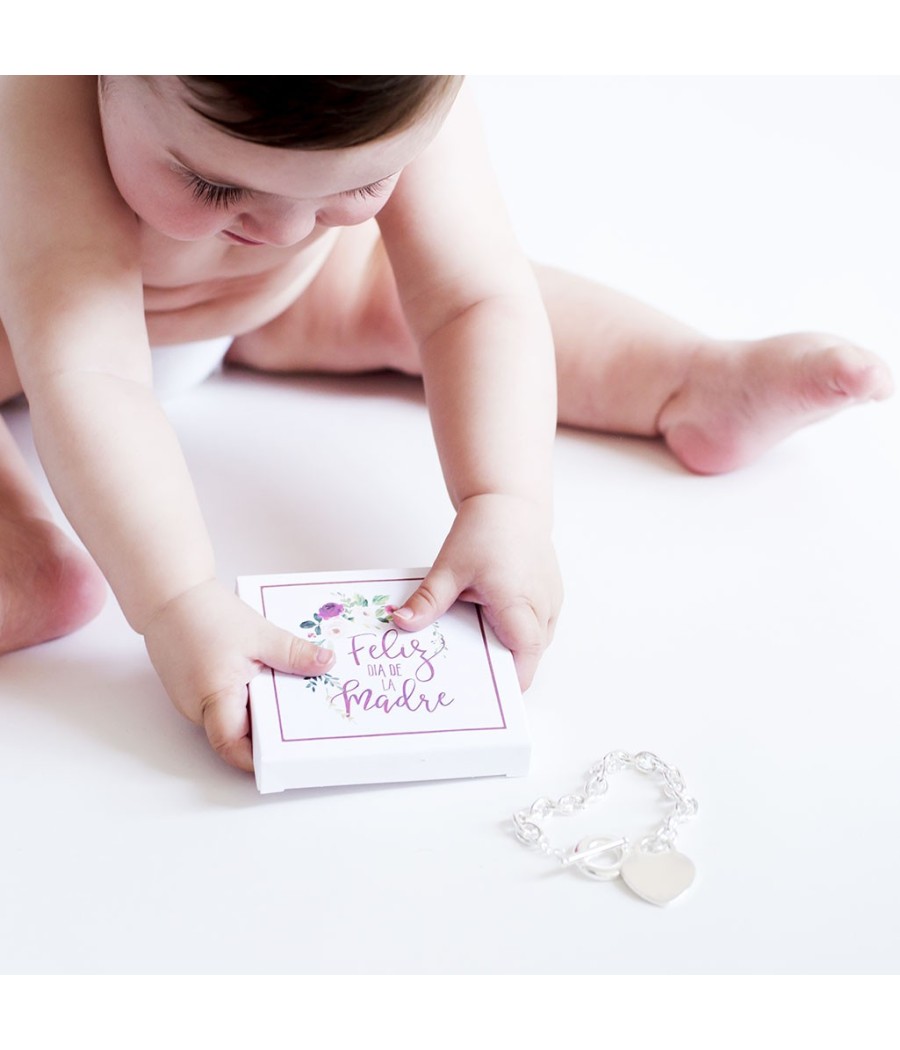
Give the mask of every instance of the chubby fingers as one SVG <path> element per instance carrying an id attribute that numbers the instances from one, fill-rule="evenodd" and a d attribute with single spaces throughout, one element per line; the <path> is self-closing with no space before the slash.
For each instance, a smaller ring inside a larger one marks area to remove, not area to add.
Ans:
<path id="1" fill-rule="evenodd" d="M 415 631 L 423 629 L 446 612 L 460 597 L 482 604 L 488 621 L 499 641 L 512 651 L 520 685 L 523 691 L 530 686 L 542 655 L 552 639 L 555 616 L 542 615 L 526 597 L 505 600 L 499 594 L 483 593 L 477 588 L 461 590 L 457 577 L 451 570 L 435 565 L 401 609 L 394 610 L 393 622 L 403 630 Z"/>
<path id="2" fill-rule="evenodd" d="M 211 747 L 229 764 L 247 772 L 253 772 L 252 748 L 250 738 L 250 724 L 246 685 L 242 684 L 228 687 L 206 697 L 201 702 L 201 721 Z"/>
<path id="3" fill-rule="evenodd" d="M 553 631 L 553 621 L 540 617 L 533 606 L 524 599 L 495 609 L 486 608 L 487 618 L 499 640 L 512 652 L 521 689 L 526 690 L 531 684 L 541 657 L 551 640 Z"/>
<path id="4" fill-rule="evenodd" d="M 200 703 L 201 721 L 211 746 L 228 764 L 253 773 L 252 751 L 246 680 L 225 687 L 204 698 Z M 324 673 L 334 663 L 335 655 L 332 651 L 312 644 L 268 623 L 262 622 L 255 663 L 260 667 L 264 665 L 279 671 L 297 675 L 314 676 Z"/>
<path id="5" fill-rule="evenodd" d="M 423 629 L 431 624 L 448 610 L 460 596 L 460 588 L 453 572 L 436 564 L 428 573 L 419 586 L 400 609 L 393 610 L 392 621 L 403 630 L 416 631 Z"/>
<path id="6" fill-rule="evenodd" d="M 313 644 L 263 620 L 260 625 L 261 636 L 257 648 L 257 656 L 261 662 L 277 671 L 295 675 L 314 676 L 324 673 L 334 663 L 335 655 L 332 650 Z"/>

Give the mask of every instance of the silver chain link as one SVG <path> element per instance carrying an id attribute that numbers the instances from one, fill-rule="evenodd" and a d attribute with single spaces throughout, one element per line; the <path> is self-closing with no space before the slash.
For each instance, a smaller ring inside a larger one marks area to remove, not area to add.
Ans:
<path id="1" fill-rule="evenodd" d="M 637 848 L 642 852 L 658 853 L 673 849 L 679 826 L 697 814 L 698 802 L 687 793 L 684 780 L 678 769 L 667 764 L 652 752 L 642 751 L 633 755 L 621 750 L 608 752 L 601 761 L 589 768 L 583 790 L 561 796 L 556 802 L 544 796 L 539 798 L 528 807 L 513 814 L 513 822 L 516 838 L 524 845 L 536 849 L 566 865 L 578 858 L 574 853 L 552 845 L 539 822 L 556 815 L 569 815 L 583 810 L 607 793 L 609 786 L 608 775 L 630 768 L 640 773 L 661 778 L 664 795 L 674 801 L 673 809 L 654 830 L 640 841 Z M 624 839 L 626 853 L 630 845 Z"/>

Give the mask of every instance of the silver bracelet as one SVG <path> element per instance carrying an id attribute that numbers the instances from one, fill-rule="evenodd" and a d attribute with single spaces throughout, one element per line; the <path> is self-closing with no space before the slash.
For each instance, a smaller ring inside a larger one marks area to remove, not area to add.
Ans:
<path id="1" fill-rule="evenodd" d="M 590 878 L 606 881 L 621 877 L 630 890 L 648 902 L 659 905 L 667 904 L 689 887 L 694 879 L 695 869 L 691 859 L 673 849 L 679 825 L 697 815 L 697 800 L 687 794 L 684 781 L 678 769 L 668 765 L 651 752 L 643 751 L 632 755 L 618 749 L 609 753 L 588 771 L 586 783 L 581 791 L 562 796 L 556 803 L 546 797 L 539 798 L 529 807 L 513 814 L 514 833 L 520 842 L 558 860 L 565 867 L 574 867 Z M 628 838 L 586 837 L 569 851 L 551 845 L 539 822 L 555 815 L 569 815 L 581 811 L 607 793 L 609 785 L 608 775 L 628 768 L 661 778 L 663 794 L 674 802 L 672 810 L 655 830 L 634 845 Z"/>

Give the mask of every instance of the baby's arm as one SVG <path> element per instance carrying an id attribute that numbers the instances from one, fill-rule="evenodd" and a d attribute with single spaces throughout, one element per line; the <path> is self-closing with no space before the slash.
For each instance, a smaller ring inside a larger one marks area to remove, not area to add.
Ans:
<path id="1" fill-rule="evenodd" d="M 394 195 L 379 217 L 407 317 L 420 345 L 427 399 L 449 493 L 458 514 L 431 573 L 408 604 L 413 614 L 404 625 L 418 628 L 441 613 L 458 597 L 481 603 L 500 638 L 514 651 L 522 685 L 527 685 L 550 638 L 561 598 L 561 586 L 551 540 L 551 457 L 556 423 L 555 364 L 549 326 L 532 271 L 511 233 L 468 99 L 461 98 L 435 142 L 404 172 Z"/>
<path id="2" fill-rule="evenodd" d="M 151 658 L 174 702 L 191 720 L 204 725 L 213 745 L 232 763 L 251 768 L 246 715 L 246 683 L 263 663 L 295 671 L 312 671 L 315 649 L 272 627 L 216 582 L 212 548 L 178 442 L 152 392 L 136 220 L 118 195 L 106 165 L 98 121 L 94 78 L 6 78 L 0 86 L 0 125 L 4 130 L 4 158 L 0 166 L 0 311 L 30 405 L 36 445 L 59 503 L 108 579 L 130 624 L 145 636 Z"/>

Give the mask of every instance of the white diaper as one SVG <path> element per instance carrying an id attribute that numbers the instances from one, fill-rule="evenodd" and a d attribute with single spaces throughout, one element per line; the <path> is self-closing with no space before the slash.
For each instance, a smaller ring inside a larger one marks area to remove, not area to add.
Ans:
<path id="1" fill-rule="evenodd" d="M 223 359 L 233 338 L 229 336 L 189 343 L 152 348 L 152 360 L 154 387 L 160 401 L 169 400 L 198 385 L 220 368 Z"/>

